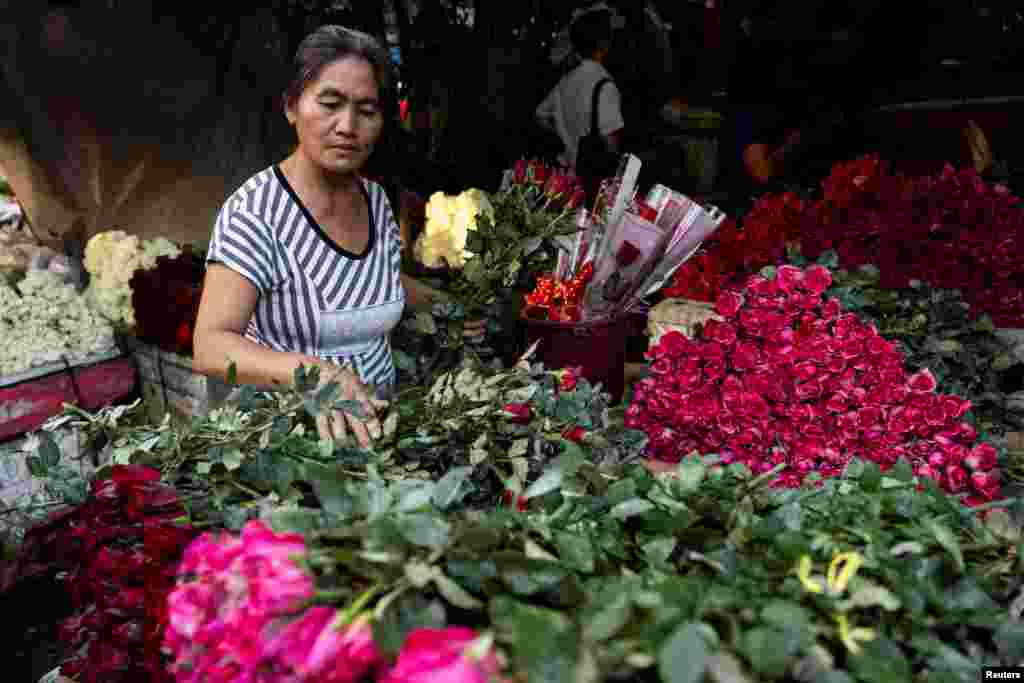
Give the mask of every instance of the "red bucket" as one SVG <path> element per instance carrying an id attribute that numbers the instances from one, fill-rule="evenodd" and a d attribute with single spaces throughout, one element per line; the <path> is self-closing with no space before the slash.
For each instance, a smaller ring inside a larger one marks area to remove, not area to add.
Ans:
<path id="1" fill-rule="evenodd" d="M 540 320 L 523 318 L 528 346 L 540 340 L 535 356 L 547 369 L 560 369 L 570 367 L 582 367 L 582 374 L 593 384 L 601 383 L 605 392 L 610 394 L 612 403 L 619 403 L 623 394 L 626 343 L 630 328 L 624 318 L 608 318 L 582 322 Z"/>

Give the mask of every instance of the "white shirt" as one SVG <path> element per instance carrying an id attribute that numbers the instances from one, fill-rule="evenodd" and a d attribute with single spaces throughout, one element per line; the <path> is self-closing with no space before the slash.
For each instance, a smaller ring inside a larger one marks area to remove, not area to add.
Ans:
<path id="1" fill-rule="evenodd" d="M 585 58 L 579 66 L 563 77 L 536 109 L 536 118 L 554 121 L 555 129 L 564 146 L 562 162 L 575 169 L 579 140 L 590 132 L 591 118 L 591 105 L 594 88 L 600 80 L 612 77 L 601 64 Z M 621 109 L 621 97 L 619 89 L 613 81 L 603 85 L 599 95 L 598 122 L 599 133 L 606 136 L 625 127 Z"/>

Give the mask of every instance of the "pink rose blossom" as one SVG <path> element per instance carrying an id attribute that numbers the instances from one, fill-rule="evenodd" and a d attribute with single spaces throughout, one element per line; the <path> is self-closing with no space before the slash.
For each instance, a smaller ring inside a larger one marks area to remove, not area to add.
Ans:
<path id="1" fill-rule="evenodd" d="M 915 393 L 927 393 L 934 392 L 937 386 L 937 382 L 935 378 L 928 369 L 923 369 L 908 378 L 907 383 L 909 390 Z"/>
<path id="2" fill-rule="evenodd" d="M 419 628 L 409 634 L 393 668 L 381 679 L 381 683 L 493 683 L 500 680 L 500 664 L 493 648 L 472 629 L 460 627 L 450 627 L 442 629 Z"/>
<path id="3" fill-rule="evenodd" d="M 372 638 L 372 629 L 366 616 L 360 617 L 348 625 L 341 626 L 337 624 L 339 611 L 326 607 L 314 607 L 309 609 L 298 619 L 287 625 L 268 648 L 269 652 L 277 655 L 279 660 L 293 669 L 303 680 L 320 681 L 327 683 L 352 683 L 362 680 L 366 674 L 382 662 Z"/>

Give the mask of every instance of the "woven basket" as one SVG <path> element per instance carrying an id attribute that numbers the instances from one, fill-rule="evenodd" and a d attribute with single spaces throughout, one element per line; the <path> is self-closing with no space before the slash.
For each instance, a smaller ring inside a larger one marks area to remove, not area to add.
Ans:
<path id="1" fill-rule="evenodd" d="M 650 345 L 657 344 L 662 335 L 671 331 L 677 331 L 689 338 L 694 338 L 698 326 L 709 320 L 723 320 L 720 316 L 714 312 L 714 304 L 707 302 L 684 299 L 665 299 L 651 309 L 648 315 L 647 333 L 650 338 Z"/>

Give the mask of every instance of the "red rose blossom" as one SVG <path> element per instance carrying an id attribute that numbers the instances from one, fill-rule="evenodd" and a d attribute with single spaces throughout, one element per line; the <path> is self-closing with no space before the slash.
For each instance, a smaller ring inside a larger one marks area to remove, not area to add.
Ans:
<path id="1" fill-rule="evenodd" d="M 987 471 L 996 467 L 998 460 L 998 452 L 995 447 L 988 443 L 979 443 L 971 450 L 970 454 L 963 459 L 964 464 L 973 471 Z"/>
<path id="2" fill-rule="evenodd" d="M 508 417 L 515 423 L 524 424 L 529 422 L 532 416 L 532 409 L 528 403 L 509 403 L 504 406 L 503 410 Z"/>
<path id="3" fill-rule="evenodd" d="M 736 316 L 743 304 L 743 298 L 740 294 L 730 291 L 726 291 L 719 294 L 716 304 L 716 312 L 720 315 L 726 318 L 732 318 Z"/>
<path id="4" fill-rule="evenodd" d="M 935 391 L 937 384 L 936 379 L 928 369 L 923 369 L 908 378 L 907 383 L 908 388 L 913 392 L 918 393 L 929 393 Z"/>

